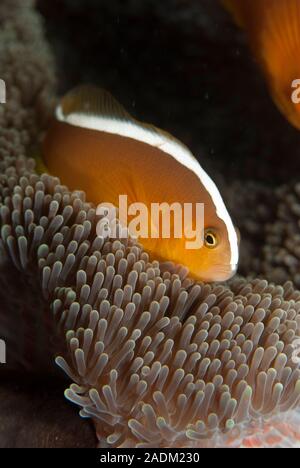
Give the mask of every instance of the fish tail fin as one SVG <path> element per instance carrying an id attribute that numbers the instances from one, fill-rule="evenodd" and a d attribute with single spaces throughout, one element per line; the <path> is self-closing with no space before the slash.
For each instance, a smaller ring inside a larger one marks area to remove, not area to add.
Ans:
<path id="1" fill-rule="evenodd" d="M 247 10 L 248 4 L 247 0 L 221 0 L 225 8 L 230 12 L 238 26 L 244 29 L 246 25 L 245 21 Z"/>

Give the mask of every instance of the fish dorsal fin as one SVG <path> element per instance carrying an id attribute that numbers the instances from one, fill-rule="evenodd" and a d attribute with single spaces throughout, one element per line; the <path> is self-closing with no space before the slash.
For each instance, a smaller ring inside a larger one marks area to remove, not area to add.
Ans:
<path id="1" fill-rule="evenodd" d="M 171 144 L 180 147 L 181 151 L 188 153 L 193 157 L 189 150 L 184 144 L 167 132 L 158 128 L 153 125 L 139 121 L 130 115 L 122 105 L 106 90 L 90 85 L 82 85 L 72 90 L 62 98 L 61 102 L 56 110 L 56 117 L 60 121 L 84 128 L 112 133 L 138 140 L 161 149 L 163 152 L 165 147 Z"/>
<path id="2" fill-rule="evenodd" d="M 120 120 L 129 120 L 133 118 L 130 115 L 120 103 L 106 90 L 92 85 L 82 85 L 75 88 L 65 95 L 61 102 L 61 108 L 66 120 L 74 114 L 80 114 L 83 116 L 96 116 L 100 115 L 103 117 Z"/>

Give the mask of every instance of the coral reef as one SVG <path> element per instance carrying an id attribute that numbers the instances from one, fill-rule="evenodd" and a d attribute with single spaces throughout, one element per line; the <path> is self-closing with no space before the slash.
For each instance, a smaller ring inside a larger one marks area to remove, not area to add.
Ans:
<path id="1" fill-rule="evenodd" d="M 202 446 L 250 446 L 253 434 L 261 434 L 260 444 L 286 446 L 298 443 L 300 376 L 299 366 L 293 358 L 294 341 L 300 334 L 300 299 L 298 269 L 299 187 L 289 185 L 279 189 L 276 196 L 271 185 L 267 187 L 260 182 L 222 181 L 223 191 L 244 239 L 242 246 L 241 274 L 266 278 L 237 278 L 226 285 L 194 284 L 183 267 L 167 266 L 151 262 L 141 246 L 132 240 L 105 240 L 96 236 L 96 216 L 94 208 L 80 191 L 71 192 L 54 176 L 36 174 L 34 161 L 28 157 L 39 139 L 52 107 L 55 78 L 52 58 L 44 39 L 42 24 L 30 0 L 2 0 L 0 8 L 0 74 L 8 83 L 9 101 L 0 111 L 0 335 L 7 341 L 9 367 L 24 369 L 28 372 L 53 372 L 52 357 L 72 382 L 65 396 L 80 407 L 80 415 L 94 420 L 100 446 Z M 14 400 L 12 385 L 0 386 L 0 393 L 9 397 L 9 405 L 0 404 L 0 434 L 10 427 L 11 440 L 2 445 L 27 445 L 29 440 L 18 434 L 15 423 L 6 416 Z M 76 437 L 81 437 L 81 426 L 63 441 L 54 441 L 44 425 L 35 425 L 34 434 L 41 432 L 36 445 L 76 445 Z M 19 392 L 20 407 L 30 412 L 34 406 L 32 401 Z M 50 398 L 45 407 L 45 421 L 49 422 L 52 405 Z M 189 25 L 190 17 L 185 21 L 186 11 L 182 6 L 180 24 Z M 84 445 L 94 444 L 86 428 Z M 173 25 L 178 23 L 172 14 L 167 22 Z M 63 434 L 60 425 L 53 434 Z M 156 9 L 164 17 L 164 6 Z"/>

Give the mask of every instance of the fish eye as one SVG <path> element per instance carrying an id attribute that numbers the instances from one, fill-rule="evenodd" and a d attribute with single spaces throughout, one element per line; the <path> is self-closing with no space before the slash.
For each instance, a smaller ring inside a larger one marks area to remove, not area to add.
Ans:
<path id="1" fill-rule="evenodd" d="M 211 229 L 209 229 L 205 231 L 204 240 L 205 246 L 208 248 L 212 249 L 218 246 L 218 240 L 217 235 L 215 231 Z"/>

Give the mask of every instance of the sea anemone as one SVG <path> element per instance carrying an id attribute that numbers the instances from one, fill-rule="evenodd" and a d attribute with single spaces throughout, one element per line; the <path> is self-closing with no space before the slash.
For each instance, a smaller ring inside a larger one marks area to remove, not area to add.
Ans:
<path id="1" fill-rule="evenodd" d="M 96 219 L 95 211 L 80 192 L 71 193 L 52 176 L 22 173 L 11 189 L 3 183 L 1 190 L 6 192 L 5 203 L 1 207 L 2 243 L 7 255 L 19 271 L 39 277 L 44 298 L 50 305 L 59 336 L 67 338 L 61 349 L 62 355 L 55 360 L 73 381 L 65 396 L 81 407 L 81 416 L 93 418 L 101 446 L 178 446 L 220 444 L 225 433 L 243 427 L 246 432 L 249 423 L 294 409 L 300 400 L 300 370 L 293 360 L 294 342 L 300 332 L 300 295 L 289 282 L 283 287 L 270 285 L 266 281 L 237 279 L 230 286 L 195 284 L 189 280 L 184 269 L 166 269 L 157 262 L 150 262 L 147 254 L 135 241 L 102 239 L 95 234 Z"/>
<path id="2" fill-rule="evenodd" d="M 32 152 L 39 141 L 41 131 L 51 112 L 55 79 L 54 62 L 44 36 L 41 18 L 33 8 L 35 2 L 28 0 L 2 0 L 0 7 L 0 63 L 1 77 L 5 82 L 7 90 L 6 104 L 0 106 L 0 168 L 1 204 L 5 204 L 5 199 L 10 189 L 16 185 L 20 176 L 32 173 L 35 163 L 24 155 Z M 32 343 L 40 351 L 45 338 L 43 334 L 44 326 L 39 331 L 37 317 L 43 306 L 42 297 L 35 283 L 28 283 L 30 277 L 29 272 L 21 278 L 8 260 L 1 244 L 0 249 L 0 279 L 1 283 L 0 302 L 0 337 L 6 341 L 8 354 L 7 365 L 11 367 L 21 366 L 28 369 L 37 367 L 44 368 L 46 356 L 50 357 L 48 347 L 43 347 L 44 352 L 33 352 Z M 47 341 L 51 334 L 47 333 Z M 15 327 L 16 322 L 19 326 Z"/>
<path id="3" fill-rule="evenodd" d="M 30 145 L 37 144 L 41 126 L 45 124 L 51 109 L 51 103 L 55 81 L 54 64 L 52 56 L 43 36 L 43 30 L 41 20 L 37 13 L 32 9 L 34 2 L 30 0 L 2 0 L 0 7 L 0 61 L 1 79 L 5 82 L 7 90 L 6 104 L 0 106 L 0 158 L 24 155 Z"/>
<path id="4" fill-rule="evenodd" d="M 296 182 L 280 186 L 275 190 L 258 182 L 248 181 L 243 183 L 236 181 L 229 186 L 224 186 L 224 181 L 220 179 L 224 189 L 224 195 L 234 219 L 238 223 L 242 238 L 240 266 L 239 272 L 247 276 L 260 277 L 279 284 L 283 284 L 287 281 L 292 281 L 296 288 L 300 288 L 300 276 L 299 272 L 300 262 L 300 231 L 299 227 L 300 211 L 300 185 Z M 243 208 L 247 206 L 247 211 Z"/>
<path id="5" fill-rule="evenodd" d="M 262 273 L 266 277 L 273 281 L 283 282 L 288 280 L 292 280 L 296 287 L 300 288 L 300 229 L 299 225 L 300 213 L 300 183 L 281 186 L 276 192 L 277 207 L 275 221 L 267 223 L 265 227 L 266 236 L 266 240 L 263 252 L 264 256 L 262 267 Z"/>
<path id="6" fill-rule="evenodd" d="M 222 435 L 236 426 L 294 408 L 300 400 L 300 373 L 297 365 L 292 361 L 294 337 L 299 334 L 300 314 L 299 294 L 288 284 L 283 288 L 271 286 L 264 281 L 247 282 L 243 279 L 232 285 L 232 292 L 228 287 L 198 284 L 186 289 L 177 275 L 163 275 L 138 257 L 134 259 L 144 280 L 139 282 L 139 275 L 135 272 L 133 285 L 127 271 L 117 288 L 99 290 L 108 299 L 92 302 L 89 307 L 82 305 L 81 294 L 93 288 L 94 280 L 83 271 L 78 275 L 76 287 L 77 293 L 73 303 L 66 307 L 65 295 L 55 305 L 55 312 L 72 321 L 72 329 L 66 333 L 70 357 L 66 360 L 57 357 L 57 362 L 74 382 L 65 394 L 69 399 L 82 407 L 81 415 L 95 419 L 98 437 L 102 445 L 150 447 L 189 446 L 221 444 Z M 124 258 L 116 245 L 113 256 Z M 114 268 L 118 272 L 118 262 L 114 259 Z M 102 275 L 101 283 L 106 281 L 107 275 Z"/>
<path id="7" fill-rule="evenodd" d="M 264 260 L 264 247 L 267 242 L 267 237 L 266 226 L 272 223 L 276 215 L 278 201 L 274 194 L 274 190 L 269 186 L 258 181 L 245 181 L 235 180 L 230 184 L 226 183 L 222 177 L 219 177 L 220 185 L 225 199 L 235 223 L 239 228 L 241 236 L 239 272 L 246 276 L 256 277 L 261 274 L 264 278 L 262 264 Z M 278 281 L 279 284 L 283 284 L 288 278 L 283 281 Z"/>

